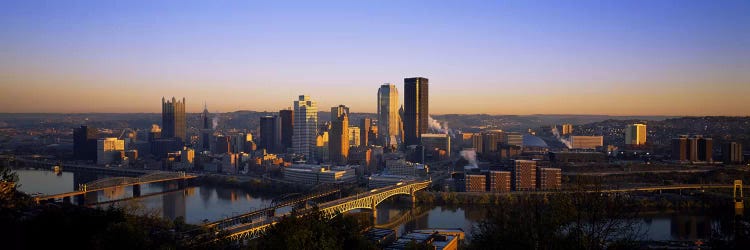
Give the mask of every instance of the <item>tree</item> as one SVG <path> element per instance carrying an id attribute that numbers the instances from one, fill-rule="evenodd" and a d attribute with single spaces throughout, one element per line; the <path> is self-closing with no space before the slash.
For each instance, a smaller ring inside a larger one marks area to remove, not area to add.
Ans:
<path id="1" fill-rule="evenodd" d="M 512 200 L 491 210 L 486 219 L 478 223 L 473 232 L 473 236 L 469 249 L 595 249 L 618 248 L 629 248 L 636 247 L 635 243 L 643 236 L 637 225 L 638 203 L 623 195 L 613 195 L 597 192 L 599 185 L 582 184 L 568 193 L 562 193 L 521 197 L 517 200 Z"/>
<path id="2" fill-rule="evenodd" d="M 20 207 L 24 207 L 29 205 L 30 201 L 29 196 L 22 193 L 17 190 L 18 184 L 18 177 L 17 173 L 13 172 L 10 166 L 0 165 L 0 211 L 8 212 L 4 210 L 15 210 Z"/>
<path id="3" fill-rule="evenodd" d="M 356 218 L 336 213 L 333 217 L 323 213 L 315 207 L 312 211 L 304 215 L 298 215 L 293 213 L 289 216 L 285 216 L 275 224 L 269 227 L 264 235 L 250 245 L 250 249 L 374 249 L 374 245 L 366 240 L 360 233 L 365 229 L 366 225 L 359 223 Z"/>
<path id="4" fill-rule="evenodd" d="M 431 243 L 427 242 L 423 242 L 417 243 L 416 241 L 412 240 L 405 246 L 405 250 L 432 250 L 436 249 L 434 245 Z"/>

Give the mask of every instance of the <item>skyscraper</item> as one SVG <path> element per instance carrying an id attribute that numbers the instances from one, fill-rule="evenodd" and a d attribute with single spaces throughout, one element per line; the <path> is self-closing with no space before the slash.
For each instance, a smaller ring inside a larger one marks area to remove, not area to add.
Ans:
<path id="1" fill-rule="evenodd" d="M 396 86 L 392 84 L 387 83 L 380 86 L 378 93 L 378 136 L 383 140 L 382 145 L 387 146 L 396 144 L 400 142 L 397 138 L 399 137 L 399 129 L 400 117 L 398 113 L 399 102 L 398 99 L 398 92 Z"/>
<path id="2" fill-rule="evenodd" d="M 415 145 L 420 143 L 421 134 L 427 133 L 428 129 L 428 118 L 429 114 L 428 105 L 428 79 L 420 77 L 408 78 L 404 79 L 404 98 L 405 106 L 403 126 L 404 126 L 405 145 Z"/>
<path id="3" fill-rule="evenodd" d="M 294 153 L 302 155 L 308 160 L 315 160 L 314 152 L 316 144 L 318 115 L 316 102 L 311 100 L 309 96 L 304 95 L 300 95 L 298 100 L 294 101 L 294 115 L 293 124 L 292 146 Z"/>
<path id="4" fill-rule="evenodd" d="M 282 150 L 286 152 L 292 148 L 292 134 L 293 136 L 294 112 L 290 108 L 286 110 L 280 110 L 279 113 L 281 120 L 281 138 Z"/>
<path id="5" fill-rule="evenodd" d="M 350 125 L 348 129 L 349 129 L 349 145 L 352 146 L 362 146 L 361 139 L 361 131 L 359 126 L 354 126 Z"/>
<path id="6" fill-rule="evenodd" d="M 348 124 L 349 108 L 343 105 L 339 105 L 339 106 L 331 108 L 331 130 L 329 134 L 329 158 L 333 163 L 344 164 L 348 161 L 349 138 Z"/>
<path id="7" fill-rule="evenodd" d="M 646 141 L 646 133 L 647 133 L 645 124 L 631 124 L 626 128 L 625 133 L 625 144 L 630 145 L 644 145 Z"/>
<path id="8" fill-rule="evenodd" d="M 212 124 L 207 107 L 208 106 L 204 105 L 204 110 L 201 116 L 202 120 L 201 135 L 201 141 L 200 148 L 205 151 L 210 149 L 210 139 L 212 132 L 213 127 Z"/>
<path id="9" fill-rule="evenodd" d="M 282 128 L 280 118 L 277 116 L 265 116 L 260 118 L 260 143 L 259 147 L 263 148 L 267 151 L 271 153 L 279 153 L 281 149 L 281 134 Z"/>
<path id="10" fill-rule="evenodd" d="M 97 145 L 97 130 L 94 128 L 86 126 L 82 126 L 79 128 L 75 128 L 73 133 L 74 141 L 74 158 L 77 160 L 96 160 L 97 152 L 96 153 Z"/>
<path id="11" fill-rule="evenodd" d="M 372 122 L 370 118 L 363 118 L 360 123 L 360 144 L 363 146 L 368 146 L 370 145 L 368 132 L 369 134 L 371 124 Z"/>
<path id="12" fill-rule="evenodd" d="M 186 126 L 185 105 L 185 98 L 183 98 L 181 102 L 172 97 L 171 101 L 162 98 L 162 138 L 178 138 L 183 143 L 187 142 Z"/>

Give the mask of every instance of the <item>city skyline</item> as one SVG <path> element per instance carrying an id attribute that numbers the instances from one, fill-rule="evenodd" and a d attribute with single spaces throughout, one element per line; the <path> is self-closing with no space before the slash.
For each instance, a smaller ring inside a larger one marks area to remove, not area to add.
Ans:
<path id="1" fill-rule="evenodd" d="M 160 96 L 187 96 L 186 112 L 199 113 L 207 101 L 211 112 L 229 112 L 239 110 L 272 111 L 290 107 L 289 99 L 301 94 L 313 96 L 322 108 L 343 104 L 358 112 L 376 113 L 378 103 L 373 91 L 384 82 L 400 85 L 401 79 L 422 76 L 432 80 L 430 110 L 432 114 L 590 114 L 613 115 L 749 115 L 750 106 L 744 104 L 744 95 L 750 91 L 750 50 L 745 46 L 750 40 L 750 3 L 744 1 L 697 2 L 669 1 L 588 2 L 539 4 L 512 1 L 500 3 L 430 3 L 418 2 L 390 3 L 241 3 L 222 5 L 158 3 L 93 3 L 83 4 L 22 2 L 4 3 L 0 11 L 0 34 L 0 81 L 0 113 L 105 113 L 160 112 L 154 105 Z"/>

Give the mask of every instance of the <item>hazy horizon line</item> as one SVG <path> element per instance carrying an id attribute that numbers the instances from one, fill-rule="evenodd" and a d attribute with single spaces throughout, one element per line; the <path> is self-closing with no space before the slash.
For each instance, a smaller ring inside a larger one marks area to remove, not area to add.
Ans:
<path id="1" fill-rule="evenodd" d="M 580 114 L 571 113 L 567 114 L 551 113 L 518 114 L 486 113 L 436 113 L 431 115 L 441 116 L 448 115 L 478 115 L 501 116 L 600 116 L 623 117 L 750 117 L 750 115 L 684 115 L 662 114 L 655 115 L 653 114 L 586 114 L 578 113 Z M 38 115 L 47 114 L 62 114 L 73 115 L 96 114 L 159 114 L 162 112 L 0 112 L 0 114 L 34 114 Z M 278 111 L 268 111 L 246 110 L 240 110 L 221 112 L 208 112 L 211 114 L 216 114 L 240 112 L 272 113 L 278 113 L 279 111 L 285 109 L 281 109 Z M 371 112 L 350 112 L 356 114 L 378 114 Z M 200 114 L 203 112 L 186 112 L 186 114 Z M 328 113 L 331 111 L 320 110 L 319 113 Z"/>

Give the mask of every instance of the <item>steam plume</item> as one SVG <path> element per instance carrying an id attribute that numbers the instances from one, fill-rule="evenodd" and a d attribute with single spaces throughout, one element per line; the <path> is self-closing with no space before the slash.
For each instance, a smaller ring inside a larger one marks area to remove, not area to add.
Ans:
<path id="1" fill-rule="evenodd" d="M 430 116 L 428 118 L 428 125 L 430 129 L 431 130 L 441 134 L 449 134 L 450 137 L 455 137 L 455 134 L 453 130 L 448 127 L 448 123 L 447 122 L 441 123 Z"/>
<path id="2" fill-rule="evenodd" d="M 474 150 L 462 150 L 460 153 L 461 156 L 468 161 L 470 165 L 474 167 L 478 167 L 476 159 L 476 151 Z"/>
<path id="3" fill-rule="evenodd" d="M 566 146 L 568 149 L 572 148 L 571 142 L 561 136 L 557 128 L 557 126 L 553 126 L 552 128 L 552 132 L 555 137 L 561 142 L 566 145 Z"/>

